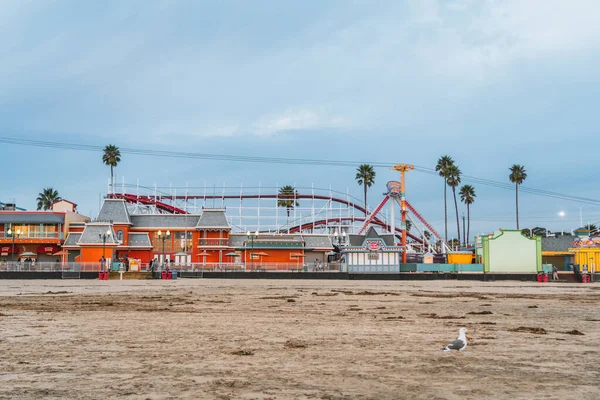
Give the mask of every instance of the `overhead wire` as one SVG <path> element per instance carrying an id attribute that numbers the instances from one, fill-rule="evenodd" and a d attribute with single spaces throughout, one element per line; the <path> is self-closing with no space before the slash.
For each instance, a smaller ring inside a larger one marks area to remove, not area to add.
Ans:
<path id="1" fill-rule="evenodd" d="M 350 167 L 355 167 L 361 164 L 368 164 L 378 168 L 390 168 L 396 164 L 392 162 L 339 160 L 327 160 L 283 157 L 269 157 L 222 154 L 200 153 L 120 147 L 120 153 L 144 156 L 166 157 L 192 159 L 239 162 L 246 162 L 276 164 Z M 103 152 L 103 146 L 86 144 L 68 143 L 6 137 L 0 137 L 0 143 L 18 145 L 69 150 Z M 600 200 L 534 188 L 520 185 L 519 190 L 524 193 L 592 205 L 600 205 Z M 483 178 L 461 174 L 461 179 L 465 181 L 496 188 L 508 190 L 514 190 L 514 184 L 495 181 Z M 415 171 L 430 175 L 440 175 L 434 168 L 419 166 L 415 165 Z"/>

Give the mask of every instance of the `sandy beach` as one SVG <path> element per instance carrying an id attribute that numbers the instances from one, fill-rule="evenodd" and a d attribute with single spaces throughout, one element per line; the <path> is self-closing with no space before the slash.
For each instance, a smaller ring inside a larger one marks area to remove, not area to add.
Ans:
<path id="1" fill-rule="evenodd" d="M 173 398 L 242 399 L 468 399 L 501 398 L 600 399 L 600 307 L 600 285 L 509 282 L 425 282 L 254 280 L 198 280 L 166 281 L 0 281 L 0 398 L 106 398 L 151 399 Z M 456 337 L 461 326 L 469 329 L 470 346 L 462 353 L 445 353 L 439 349 Z"/>

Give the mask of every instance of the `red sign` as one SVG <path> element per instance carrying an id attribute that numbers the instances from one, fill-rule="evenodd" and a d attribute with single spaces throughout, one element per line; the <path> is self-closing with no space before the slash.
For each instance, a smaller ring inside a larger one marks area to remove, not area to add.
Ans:
<path id="1" fill-rule="evenodd" d="M 374 251 L 378 251 L 380 248 L 381 247 L 379 243 L 377 242 L 370 242 L 368 245 L 369 250 Z"/>
<path id="2" fill-rule="evenodd" d="M 60 249 L 55 245 L 42 245 L 38 247 L 36 253 L 40 254 L 53 254 L 59 251 Z"/>

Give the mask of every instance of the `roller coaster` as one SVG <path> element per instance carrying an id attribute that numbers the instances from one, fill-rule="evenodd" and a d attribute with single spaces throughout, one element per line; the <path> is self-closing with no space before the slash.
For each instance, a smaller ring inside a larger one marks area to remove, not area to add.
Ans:
<path id="1" fill-rule="evenodd" d="M 406 231 L 406 241 L 412 246 L 421 246 L 421 251 L 445 252 L 447 247 L 441 236 L 416 210 L 409 202 L 404 199 L 404 209 L 398 192 L 393 185 L 388 184 L 388 188 L 382 200 L 375 209 L 366 209 L 347 193 L 345 198 L 334 196 L 330 188 L 327 194 L 317 194 L 315 190 L 327 193 L 327 189 L 318 189 L 310 188 L 310 193 L 282 194 L 278 193 L 246 193 L 242 190 L 234 194 L 225 190 L 220 194 L 192 194 L 178 195 L 174 193 L 157 193 L 156 189 L 153 194 L 111 193 L 106 197 L 125 200 L 132 214 L 179 214 L 200 213 L 202 208 L 224 208 L 233 230 L 242 232 L 258 230 L 262 232 L 279 233 L 326 233 L 331 235 L 343 231 L 352 234 L 362 234 L 369 225 L 374 225 L 384 232 L 391 233 L 402 242 L 403 230 L 407 228 L 406 221 L 411 221 L 418 234 Z M 405 212 L 405 221 L 396 221 L 394 215 L 394 202 Z M 391 215 L 384 215 L 383 208 L 392 199 L 389 210 Z M 283 206 L 287 202 L 291 207 Z M 305 203 L 303 208 L 299 202 Z"/>

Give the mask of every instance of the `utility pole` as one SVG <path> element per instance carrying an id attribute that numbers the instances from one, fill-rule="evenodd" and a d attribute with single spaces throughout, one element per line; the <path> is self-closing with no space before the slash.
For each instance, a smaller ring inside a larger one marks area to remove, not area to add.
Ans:
<path id="1" fill-rule="evenodd" d="M 401 173 L 401 211 L 402 231 L 402 235 L 401 244 L 403 248 L 402 259 L 402 263 L 405 264 L 407 259 L 406 254 L 407 231 L 406 230 L 406 216 L 407 212 L 406 208 L 405 189 L 405 172 L 409 171 L 414 170 L 414 165 L 404 164 L 396 164 L 392 169 Z"/>
<path id="2" fill-rule="evenodd" d="M 467 240 L 465 226 L 465 219 L 464 212 L 462 216 L 463 228 L 463 242 L 465 245 L 466 246 L 468 245 Z"/>

